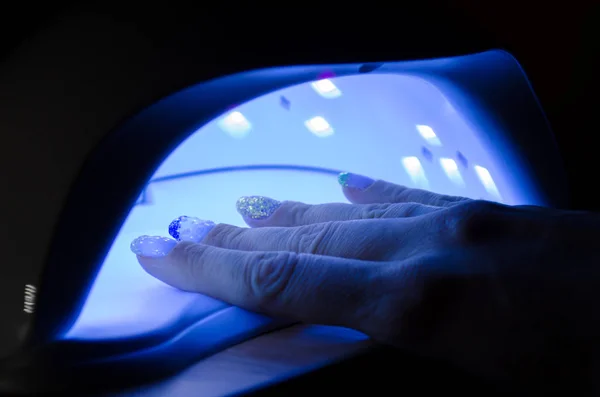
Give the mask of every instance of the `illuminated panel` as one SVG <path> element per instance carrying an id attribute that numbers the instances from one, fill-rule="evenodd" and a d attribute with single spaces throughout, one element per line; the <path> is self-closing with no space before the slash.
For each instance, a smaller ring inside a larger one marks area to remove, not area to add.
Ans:
<path id="1" fill-rule="evenodd" d="M 235 209 L 237 197 L 251 195 L 263 195 L 282 200 L 296 200 L 314 204 L 346 201 L 335 179 L 339 171 L 349 171 L 412 187 L 426 188 L 441 193 L 517 203 L 520 191 L 506 182 L 502 159 L 483 146 L 478 137 L 482 134 L 456 112 L 448 112 L 448 98 L 433 85 L 420 78 L 393 74 L 364 74 L 310 82 L 275 91 L 238 106 L 205 125 L 187 139 L 161 164 L 128 216 L 107 255 L 78 319 L 65 338 L 85 341 L 144 337 L 165 329 L 176 330 L 202 320 L 215 338 L 237 332 L 250 335 L 271 320 L 236 308 L 240 317 L 239 326 L 221 326 L 216 315 L 231 307 L 206 296 L 176 290 L 149 276 L 138 264 L 128 247 L 133 239 L 144 234 L 166 236 L 169 223 L 179 215 L 188 215 L 223 223 L 245 226 Z M 427 125 L 436 125 L 435 131 Z"/>

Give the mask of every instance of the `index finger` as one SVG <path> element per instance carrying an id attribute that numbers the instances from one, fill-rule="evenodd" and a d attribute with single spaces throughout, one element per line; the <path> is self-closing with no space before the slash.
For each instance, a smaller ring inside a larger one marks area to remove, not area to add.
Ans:
<path id="1" fill-rule="evenodd" d="M 358 329 L 372 311 L 378 289 L 376 285 L 380 268 L 371 262 L 289 252 L 252 252 L 232 250 L 194 243 L 185 242 L 178 244 L 166 257 L 154 258 L 138 256 L 138 261 L 149 274 L 178 289 L 201 293 L 243 308 L 276 317 L 281 317 L 304 322 L 346 326 Z"/>

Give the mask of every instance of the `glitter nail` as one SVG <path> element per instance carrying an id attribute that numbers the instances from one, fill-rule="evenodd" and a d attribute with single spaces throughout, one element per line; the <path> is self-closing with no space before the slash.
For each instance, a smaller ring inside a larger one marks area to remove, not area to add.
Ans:
<path id="1" fill-rule="evenodd" d="M 242 216 L 256 220 L 268 218 L 280 207 L 281 203 L 278 201 L 267 197 L 257 196 L 251 196 L 247 197 L 241 197 L 236 204 L 237 210 Z"/>
<path id="2" fill-rule="evenodd" d="M 200 242 L 210 231 L 215 226 L 214 222 L 190 216 L 181 216 L 170 223 L 168 230 L 169 234 L 175 239 L 179 241 L 190 241 L 196 243 Z"/>

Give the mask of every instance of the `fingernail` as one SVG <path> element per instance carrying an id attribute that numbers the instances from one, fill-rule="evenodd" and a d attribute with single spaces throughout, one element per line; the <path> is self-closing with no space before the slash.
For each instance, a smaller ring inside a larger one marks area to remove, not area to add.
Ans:
<path id="1" fill-rule="evenodd" d="M 210 232 L 215 225 L 213 221 L 203 220 L 195 217 L 185 216 L 181 216 L 171 222 L 168 229 L 169 234 L 177 241 L 188 241 L 198 243 L 203 240 L 206 235 Z"/>
<path id="2" fill-rule="evenodd" d="M 166 237 L 144 235 L 137 238 L 131 243 L 130 248 L 133 253 L 140 256 L 149 257 L 163 257 L 168 255 L 173 248 L 177 245 L 177 241 Z"/>
<path id="3" fill-rule="evenodd" d="M 361 190 L 365 190 L 371 186 L 375 181 L 372 179 L 365 176 L 360 175 L 346 172 L 344 172 L 338 175 L 338 182 L 342 187 L 346 187 Z"/>
<path id="4" fill-rule="evenodd" d="M 257 196 L 251 196 L 247 197 L 243 197 L 239 198 L 236 204 L 237 211 L 243 216 L 247 218 L 258 219 L 264 219 L 269 217 L 281 206 L 281 202 L 267 197 Z"/>

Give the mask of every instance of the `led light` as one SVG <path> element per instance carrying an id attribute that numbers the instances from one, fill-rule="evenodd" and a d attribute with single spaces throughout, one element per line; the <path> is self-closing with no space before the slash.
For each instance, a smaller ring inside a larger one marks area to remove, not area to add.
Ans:
<path id="1" fill-rule="evenodd" d="M 251 125 L 249 121 L 245 118 L 243 114 L 238 111 L 233 111 L 227 115 L 219 121 L 219 126 L 226 132 L 233 137 L 238 138 L 243 138 L 249 133 L 251 129 Z"/>
<path id="2" fill-rule="evenodd" d="M 305 122 L 306 127 L 315 135 L 321 138 L 331 136 L 334 132 L 333 128 L 330 125 L 323 117 L 317 116 Z"/>
<path id="3" fill-rule="evenodd" d="M 453 159 L 447 158 L 440 158 L 440 164 L 451 181 L 458 185 L 463 186 L 465 185 L 464 181 L 460 172 L 457 164 Z"/>
<path id="4" fill-rule="evenodd" d="M 315 91 L 325 98 L 332 99 L 341 96 L 341 92 L 334 84 L 331 80 L 327 79 L 323 79 L 318 81 L 311 83 L 311 85 Z"/>
<path id="5" fill-rule="evenodd" d="M 475 164 L 474 169 L 487 192 L 499 199 L 501 198 L 500 194 L 492 178 L 490 172 L 486 168 L 476 165 Z"/>
<path id="6" fill-rule="evenodd" d="M 442 146 L 441 142 L 435 133 L 432 128 L 426 125 L 417 125 L 416 127 L 420 135 L 430 144 L 434 146 Z"/>
<path id="7" fill-rule="evenodd" d="M 425 173 L 421 163 L 417 157 L 406 157 L 402 159 L 403 165 L 410 177 L 414 184 L 418 187 L 427 188 L 429 183 L 425 175 Z"/>

